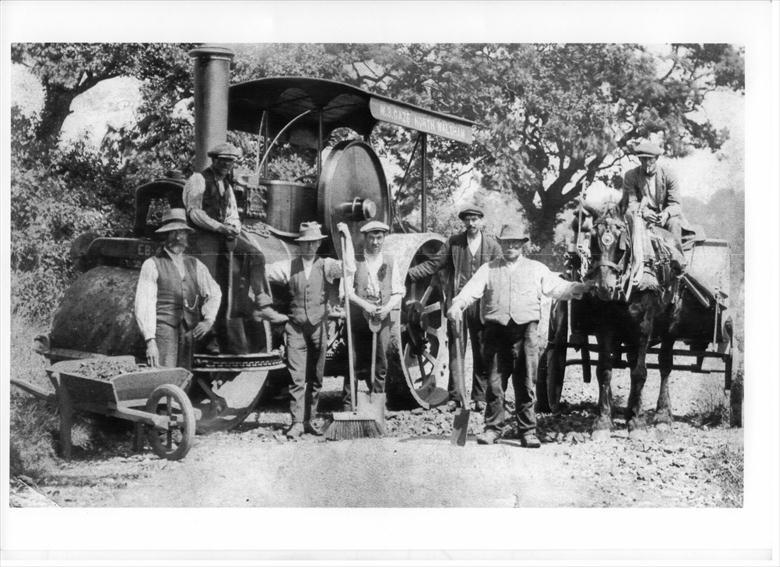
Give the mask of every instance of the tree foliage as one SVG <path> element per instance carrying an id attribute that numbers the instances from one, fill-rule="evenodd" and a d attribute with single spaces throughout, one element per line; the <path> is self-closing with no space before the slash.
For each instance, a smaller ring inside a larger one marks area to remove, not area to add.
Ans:
<path id="1" fill-rule="evenodd" d="M 727 134 L 696 118 L 706 93 L 714 89 L 744 90 L 744 53 L 734 46 L 717 44 L 674 44 L 662 50 L 627 44 L 245 44 L 233 46 L 236 53 L 231 72 L 233 83 L 265 76 L 313 76 L 345 82 L 413 104 L 473 120 L 479 124 L 472 146 L 429 136 L 429 169 L 425 172 L 429 193 L 429 229 L 447 231 L 453 226 L 453 194 L 470 174 L 478 176 L 483 188 L 511 196 L 528 221 L 538 244 L 549 244 L 560 217 L 586 185 L 597 177 L 609 181 L 619 173 L 619 163 L 638 138 L 659 137 L 670 156 L 680 156 L 694 148 L 719 149 Z M 43 314 L 72 274 L 67 254 L 71 240 L 84 229 L 108 234 L 125 234 L 131 223 L 133 189 L 173 169 L 189 175 L 194 154 L 190 44 L 14 44 L 11 60 L 28 68 L 40 81 L 45 94 L 41 114 L 29 117 L 14 111 L 12 129 L 12 267 L 24 285 L 14 285 L 14 293 L 43 296 Z M 118 76 L 134 76 L 141 81 L 142 100 L 134 124 L 109 131 L 97 151 L 79 143 L 61 149 L 56 143 L 73 99 L 104 80 Z M 417 134 L 388 124 L 378 124 L 370 140 L 381 155 L 397 163 L 408 175 L 393 180 L 398 210 L 407 215 L 415 210 L 421 174 L 419 153 L 412 155 Z M 295 154 L 289 146 L 275 151 L 270 174 L 293 178 L 312 171 L 315 154 Z M 251 136 L 230 133 L 230 139 L 245 149 L 243 165 L 254 169 L 258 149 Z"/>

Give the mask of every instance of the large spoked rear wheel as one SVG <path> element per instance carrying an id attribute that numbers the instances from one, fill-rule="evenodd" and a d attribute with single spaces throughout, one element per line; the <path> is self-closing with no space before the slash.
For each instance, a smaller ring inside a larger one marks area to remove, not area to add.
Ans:
<path id="1" fill-rule="evenodd" d="M 537 411 L 545 413 L 550 412 L 554 413 L 559 412 L 566 365 L 568 328 L 567 313 L 567 303 L 560 301 L 552 304 L 550 314 L 548 333 L 548 342 L 541 355 L 538 368 L 536 388 L 537 402 Z"/>
<path id="2" fill-rule="evenodd" d="M 409 268 L 433 257 L 443 244 L 443 238 L 434 234 L 395 234 L 387 236 L 384 248 L 395 256 L 397 267 L 406 283 L 406 292 L 400 315 L 396 317 L 391 333 L 391 342 L 388 351 L 388 374 L 387 387 L 388 401 L 393 407 L 419 406 L 425 409 L 447 402 L 446 375 L 448 361 L 444 296 L 438 276 L 434 275 L 413 282 L 407 276 Z"/>
<path id="3" fill-rule="evenodd" d="M 180 387 L 170 384 L 164 384 L 157 387 L 148 398 L 146 405 L 146 412 L 166 417 L 168 421 L 168 430 L 160 429 L 151 425 L 147 427 L 147 436 L 152 449 L 159 457 L 171 460 L 177 460 L 186 456 L 193 443 L 196 425 L 194 410 L 188 397 Z"/>

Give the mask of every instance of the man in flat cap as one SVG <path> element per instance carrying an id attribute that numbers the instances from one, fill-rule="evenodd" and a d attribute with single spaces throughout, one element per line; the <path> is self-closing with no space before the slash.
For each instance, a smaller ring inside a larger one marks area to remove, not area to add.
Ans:
<path id="1" fill-rule="evenodd" d="M 524 446 L 534 448 L 541 446 L 536 435 L 535 396 L 535 385 L 538 363 L 537 328 L 541 313 L 541 295 L 563 300 L 581 297 L 593 284 L 569 282 L 552 273 L 543 263 L 523 257 L 523 248 L 529 239 L 528 233 L 518 227 L 505 224 L 499 237 L 503 256 L 481 266 L 452 301 L 447 317 L 456 324 L 462 319 L 464 310 L 481 298 L 481 314 L 485 323 L 484 340 L 484 354 L 488 369 L 487 406 L 485 412 L 485 431 L 476 438 L 479 444 L 493 444 L 500 436 L 504 421 L 504 393 L 502 385 L 502 372 L 505 362 L 511 360 L 519 438 Z"/>
<path id="2" fill-rule="evenodd" d="M 299 255 L 291 259 L 267 264 L 267 272 L 269 281 L 286 285 L 291 297 L 289 317 L 285 326 L 287 363 L 292 382 L 290 387 L 292 423 L 286 434 L 290 438 L 298 438 L 304 433 L 319 435 L 323 434 L 312 422 L 316 414 L 319 393 L 322 387 L 327 348 L 327 325 L 328 302 L 336 300 L 339 293 L 334 282 L 341 278 L 343 270 L 349 276 L 354 273 L 354 252 L 350 233 L 345 223 L 339 223 L 336 228 L 346 239 L 347 252 L 343 261 L 318 256 L 317 251 L 325 237 L 318 222 L 302 222 L 296 240 L 299 245 Z M 270 304 L 270 295 L 263 299 Z"/>
<path id="3" fill-rule="evenodd" d="M 188 235 L 194 230 L 187 225 L 185 209 L 172 209 L 163 216 L 163 224 L 155 233 L 165 237 L 165 243 L 161 250 L 142 264 L 136 291 L 134 312 L 137 323 L 146 344 L 147 363 L 151 366 L 176 367 L 190 368 L 194 342 L 204 339 L 209 333 L 215 321 L 221 300 L 221 291 L 203 263 L 191 256 L 183 254 L 188 244 Z"/>
<path id="4" fill-rule="evenodd" d="M 250 288 L 255 297 L 255 317 L 267 319 L 274 323 L 282 322 L 280 316 L 268 305 L 264 310 L 259 308 L 260 303 L 268 303 L 263 298 L 271 291 L 266 289 L 264 271 L 264 255 L 248 237 L 242 228 L 233 187 L 232 173 L 235 162 L 240 156 L 239 150 L 230 143 L 221 143 L 211 148 L 208 153 L 213 163 L 200 173 L 195 173 L 187 180 L 183 192 L 183 200 L 190 222 L 200 230 L 195 247 L 199 256 L 222 288 L 224 296 L 227 292 L 228 248 L 232 249 L 234 255 L 245 262 L 248 270 Z M 244 298 L 237 297 L 234 290 L 234 305 L 242 305 Z M 241 346 L 225 344 L 229 351 L 240 354 L 236 349 Z M 220 333 L 224 342 L 228 333 Z M 224 317 L 218 317 L 222 322 Z"/>
<path id="5" fill-rule="evenodd" d="M 434 258 L 413 267 L 409 271 L 410 280 L 415 281 L 442 271 L 446 274 L 445 291 L 448 304 L 483 264 L 501 257 L 501 247 L 495 239 L 482 231 L 481 226 L 484 215 L 482 210 L 474 206 L 467 206 L 460 211 L 458 215 L 464 226 L 464 231 L 450 237 Z M 470 334 L 473 359 L 473 368 L 471 398 L 477 411 L 482 411 L 486 405 L 487 367 L 482 355 L 484 326 L 481 320 L 479 302 L 475 302 L 464 314 L 463 332 L 457 334 L 453 325 L 448 322 L 448 333 L 450 366 L 448 409 L 453 410 L 460 402 L 461 398 L 454 374 L 456 351 L 453 345 L 455 340 L 461 341 L 461 353 L 465 353 L 466 343 Z"/>
<path id="6" fill-rule="evenodd" d="M 384 395 L 387 370 L 386 352 L 390 341 L 391 315 L 392 310 L 399 310 L 405 290 L 401 275 L 396 265 L 395 257 L 383 251 L 385 238 L 390 229 L 388 225 L 380 221 L 370 221 L 360 228 L 364 240 L 362 253 L 356 258 L 356 270 L 353 282 L 347 282 L 349 300 L 360 309 L 352 312 L 352 339 L 354 343 L 355 363 L 359 378 L 366 378 L 372 394 Z M 374 376 L 368 376 L 371 367 L 372 337 L 369 321 L 378 328 L 376 340 L 377 344 Z M 350 403 L 350 389 L 346 380 L 343 391 L 345 405 Z"/>
<path id="7" fill-rule="evenodd" d="M 638 214 L 647 222 L 664 228 L 672 234 L 676 243 L 682 252 L 682 233 L 685 222 L 682 212 L 680 186 L 672 171 L 658 163 L 658 158 L 664 152 L 660 147 L 649 142 L 642 142 L 635 148 L 634 153 L 639 159 L 641 165 L 626 172 L 623 182 L 623 198 L 621 202 L 622 210 L 631 214 Z"/>

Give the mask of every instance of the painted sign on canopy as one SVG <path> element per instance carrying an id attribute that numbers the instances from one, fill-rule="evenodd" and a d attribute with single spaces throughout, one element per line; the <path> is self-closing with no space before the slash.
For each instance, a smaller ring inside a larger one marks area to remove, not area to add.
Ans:
<path id="1" fill-rule="evenodd" d="M 378 120 L 420 131 L 469 144 L 473 142 L 473 133 L 471 124 L 467 121 L 426 112 L 372 97 L 369 104 L 372 116 Z"/>

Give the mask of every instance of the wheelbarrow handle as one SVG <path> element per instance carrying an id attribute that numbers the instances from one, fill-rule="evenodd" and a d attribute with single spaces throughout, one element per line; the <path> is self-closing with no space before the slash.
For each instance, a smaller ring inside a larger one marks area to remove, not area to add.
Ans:
<path id="1" fill-rule="evenodd" d="M 17 379 L 11 378 L 11 383 L 21 389 L 39 398 L 53 403 L 57 403 L 57 398 L 56 393 L 50 390 L 44 389 L 27 382 Z"/>

